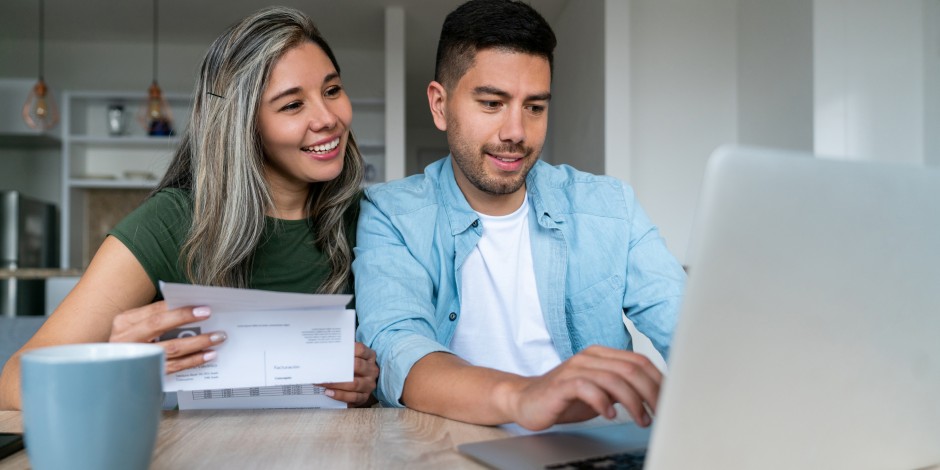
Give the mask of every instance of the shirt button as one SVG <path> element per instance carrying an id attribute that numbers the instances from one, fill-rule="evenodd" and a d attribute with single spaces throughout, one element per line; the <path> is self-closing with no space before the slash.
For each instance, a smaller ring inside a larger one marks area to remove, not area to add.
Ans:
<path id="1" fill-rule="evenodd" d="M 457 317 L 457 315 L 455 312 L 451 312 L 449 315 L 449 318 L 451 321 L 455 321 Z"/>
<path id="2" fill-rule="evenodd" d="M 473 228 L 478 227 L 479 223 L 479 221 L 478 220 L 474 220 L 471 225 L 472 225 Z"/>

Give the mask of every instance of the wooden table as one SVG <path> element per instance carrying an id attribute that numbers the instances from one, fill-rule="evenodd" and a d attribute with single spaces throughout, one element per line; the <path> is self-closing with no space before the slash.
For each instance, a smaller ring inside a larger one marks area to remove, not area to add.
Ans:
<path id="1" fill-rule="evenodd" d="M 510 435 L 509 431 L 496 427 L 477 426 L 405 409 L 372 408 L 366 409 L 331 410 L 308 409 L 294 410 L 165 411 L 161 422 L 151 469 L 228 468 L 248 469 L 333 468 L 436 468 L 457 469 L 482 467 L 455 451 L 458 444 L 493 439 Z M 0 411 L 0 432 L 22 432 L 20 412 Z M 28 469 L 29 465 L 25 450 L 0 461 L 1 469 Z"/>

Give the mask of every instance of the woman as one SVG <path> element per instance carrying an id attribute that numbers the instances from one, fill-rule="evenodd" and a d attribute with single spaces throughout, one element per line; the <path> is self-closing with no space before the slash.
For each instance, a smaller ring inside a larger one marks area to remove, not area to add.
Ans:
<path id="1" fill-rule="evenodd" d="M 349 128 L 352 112 L 333 53 L 308 17 L 294 9 L 272 6 L 249 16 L 216 39 L 205 56 L 197 83 L 190 125 L 162 182 L 146 202 L 117 226 L 105 240 L 78 284 L 29 342 L 7 363 L 0 378 L 0 409 L 19 408 L 19 357 L 23 350 L 58 344 L 103 341 L 122 342 L 156 342 L 166 350 L 167 374 L 196 366 L 216 358 L 212 347 L 226 340 L 225 332 L 209 332 L 193 337 L 157 341 L 161 334 L 212 314 L 206 306 L 168 310 L 160 298 L 157 281 L 164 281 L 297 292 L 351 293 L 351 259 L 363 163 Z M 378 373 L 373 350 L 356 343 L 355 380 L 349 383 L 327 384 L 327 395 L 353 405 L 365 405 L 374 389 Z"/>

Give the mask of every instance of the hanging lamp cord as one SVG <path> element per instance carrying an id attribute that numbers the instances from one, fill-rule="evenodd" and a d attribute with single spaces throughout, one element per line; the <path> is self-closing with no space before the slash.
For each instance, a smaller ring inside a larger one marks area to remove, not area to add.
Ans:
<path id="1" fill-rule="evenodd" d="M 39 48 L 39 78 L 41 82 L 43 80 L 44 70 L 44 0 L 39 0 L 39 42 L 38 40 Z"/>
<path id="2" fill-rule="evenodd" d="M 156 83 L 158 74 L 158 62 L 157 58 L 158 54 L 158 0 L 153 0 L 153 70 L 153 82 Z"/>

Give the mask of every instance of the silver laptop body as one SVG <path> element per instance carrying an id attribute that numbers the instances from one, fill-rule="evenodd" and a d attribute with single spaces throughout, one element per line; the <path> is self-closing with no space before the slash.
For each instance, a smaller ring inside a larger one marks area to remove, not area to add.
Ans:
<path id="1" fill-rule="evenodd" d="M 722 147 L 709 160 L 689 252 L 690 275 L 646 461 L 645 469 L 914 469 L 940 463 L 940 170 L 914 166 L 825 160 L 806 154 L 745 147 Z M 544 445 L 518 445 L 515 452 L 505 452 L 516 442 L 540 438 L 536 435 L 460 446 L 460 451 L 496 468 L 544 468 Z M 603 429 L 604 434 L 623 432 L 624 450 L 636 447 L 636 427 L 629 424 Z M 551 455 L 553 463 L 574 460 L 568 455 Z M 570 433 L 543 436 L 554 443 Z"/>

